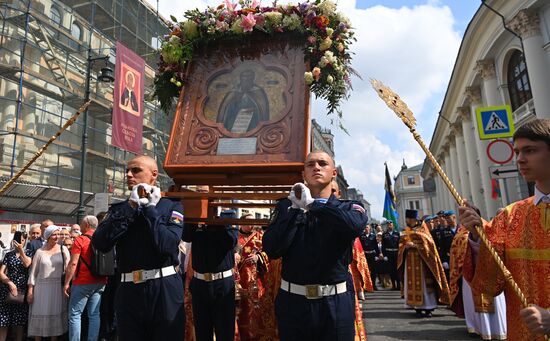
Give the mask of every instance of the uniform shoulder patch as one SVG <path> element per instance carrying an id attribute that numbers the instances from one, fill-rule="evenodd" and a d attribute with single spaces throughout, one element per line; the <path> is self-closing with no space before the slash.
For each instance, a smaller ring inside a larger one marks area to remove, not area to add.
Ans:
<path id="1" fill-rule="evenodd" d="M 361 205 L 357 204 L 352 204 L 352 209 L 358 211 L 362 214 L 364 214 L 366 212 L 364 208 Z"/>
<path id="2" fill-rule="evenodd" d="M 177 211 L 172 211 L 170 219 L 170 222 L 174 223 L 178 225 L 183 225 L 184 217 L 185 216 L 181 213 Z"/>

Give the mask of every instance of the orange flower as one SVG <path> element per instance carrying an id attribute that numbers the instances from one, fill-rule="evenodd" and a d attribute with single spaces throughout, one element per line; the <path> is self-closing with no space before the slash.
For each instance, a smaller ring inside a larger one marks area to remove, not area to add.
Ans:
<path id="1" fill-rule="evenodd" d="M 314 21 L 315 21 L 316 26 L 320 29 L 324 28 L 325 27 L 329 24 L 329 20 L 326 16 L 322 15 L 315 17 Z"/>
<path id="2" fill-rule="evenodd" d="M 254 14 L 257 13 L 257 9 L 255 8 L 244 8 L 240 11 L 244 14 L 248 15 L 250 13 Z"/>
<path id="3" fill-rule="evenodd" d="M 181 30 L 179 26 L 176 26 L 172 32 L 169 34 L 175 36 L 179 36 L 181 34 Z"/>

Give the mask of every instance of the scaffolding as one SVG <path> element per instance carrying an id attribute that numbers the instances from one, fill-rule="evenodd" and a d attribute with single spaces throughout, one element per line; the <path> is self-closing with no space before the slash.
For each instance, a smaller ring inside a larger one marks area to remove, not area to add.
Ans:
<path id="1" fill-rule="evenodd" d="M 87 157 L 84 187 L 88 213 L 92 213 L 92 199 L 95 193 L 111 193 L 115 199 L 127 197 L 125 178 L 125 162 L 134 155 L 111 145 L 111 128 L 113 84 L 106 85 L 96 80 L 99 70 L 108 64 L 113 70 L 116 56 L 114 45 L 118 40 L 146 60 L 145 77 L 145 95 L 143 129 L 143 153 L 156 157 L 161 170 L 173 118 L 161 112 L 157 103 L 149 101 L 157 60 L 155 49 L 159 36 L 168 33 L 167 22 L 143 0 L 92 1 L 22 0 L 4 1 L 0 5 L 0 181 L 14 175 L 34 154 L 72 115 L 84 100 L 88 50 L 93 58 L 105 56 L 107 61 L 95 62 L 91 71 L 90 87 L 92 103 L 89 108 Z M 31 213 L 58 216 L 57 221 L 73 220 L 77 212 L 81 162 L 82 118 L 63 133 L 21 178 L 20 186 L 38 185 L 64 190 L 57 199 L 68 206 L 58 211 L 38 205 L 28 197 L 33 195 L 31 190 L 14 189 L 0 200 L 0 209 L 5 212 L 0 218 L 16 220 Z M 173 181 L 162 171 L 158 178 L 162 189 L 166 191 Z"/>

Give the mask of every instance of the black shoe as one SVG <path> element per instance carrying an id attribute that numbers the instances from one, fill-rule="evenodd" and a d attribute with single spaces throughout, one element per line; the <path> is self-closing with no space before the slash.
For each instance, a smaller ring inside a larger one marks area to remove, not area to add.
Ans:
<path id="1" fill-rule="evenodd" d="M 376 291 L 379 289 L 375 286 L 373 286 L 373 290 Z"/>
<path id="2" fill-rule="evenodd" d="M 430 318 L 433 316 L 432 313 L 433 312 L 429 310 L 425 310 L 425 317 Z"/>
<path id="3" fill-rule="evenodd" d="M 415 309 L 416 316 L 419 317 L 423 317 L 423 315 L 422 310 L 419 309 Z"/>

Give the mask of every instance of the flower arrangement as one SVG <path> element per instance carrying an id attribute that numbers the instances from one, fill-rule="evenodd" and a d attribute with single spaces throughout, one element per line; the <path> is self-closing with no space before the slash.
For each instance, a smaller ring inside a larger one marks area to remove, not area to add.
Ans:
<path id="1" fill-rule="evenodd" d="M 304 74 L 304 80 L 316 97 L 327 100 L 327 114 L 337 114 L 339 119 L 343 117 L 340 108 L 340 101 L 348 98 L 351 86 L 350 74 L 356 74 L 351 67 L 351 54 L 348 49 L 355 39 L 349 20 L 336 10 L 336 4 L 329 0 L 314 0 L 295 5 L 278 5 L 276 1 L 269 7 L 261 7 L 259 0 L 241 0 L 237 3 L 226 0 L 216 8 L 209 7 L 204 12 L 197 9 L 185 12 L 186 21 L 180 22 L 172 16 L 171 33 L 165 36 L 159 50 L 160 54 L 159 68 L 155 80 L 155 90 L 153 96 L 159 100 L 164 111 L 169 112 L 172 107 L 174 98 L 178 96 L 184 81 L 186 63 L 191 61 L 197 48 L 212 41 L 221 39 L 245 37 L 253 32 L 262 32 L 268 35 L 283 33 L 296 33 L 304 38 L 305 58 L 309 63 L 311 69 Z"/>

